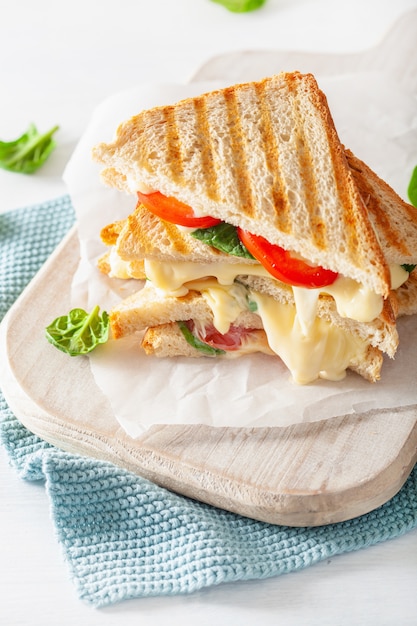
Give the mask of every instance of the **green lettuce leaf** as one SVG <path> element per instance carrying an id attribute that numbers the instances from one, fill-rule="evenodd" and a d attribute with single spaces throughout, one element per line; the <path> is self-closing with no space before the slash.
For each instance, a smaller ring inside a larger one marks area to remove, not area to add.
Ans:
<path id="1" fill-rule="evenodd" d="M 265 4 L 266 0 L 212 0 L 212 1 L 222 5 L 227 9 L 232 12 L 240 13 L 243 12 L 247 12 L 255 10 L 261 7 Z"/>
<path id="2" fill-rule="evenodd" d="M 66 315 L 61 316 L 55 319 L 46 329 L 46 337 L 50 343 L 60 350 L 72 356 L 84 355 L 90 352 L 100 344 L 104 343 L 108 340 L 109 332 L 109 319 L 108 315 L 105 311 L 100 315 L 98 306 L 97 306 L 89 313 L 82 309 L 78 308 L 72 310 Z"/>
<path id="3" fill-rule="evenodd" d="M 407 192 L 408 192 L 408 196 L 410 201 L 413 206 L 417 207 L 417 165 L 413 171 L 409 184 Z M 402 266 L 406 271 L 410 273 L 415 269 L 416 265 L 410 264 L 403 264 Z"/>
<path id="4" fill-rule="evenodd" d="M 34 124 L 31 124 L 26 132 L 17 139 L 13 141 L 7 142 L 0 141 L 0 167 L 10 171 L 27 174 L 31 174 L 41 167 L 56 146 L 53 136 L 59 127 L 55 126 L 44 134 L 40 134 Z"/>
<path id="5" fill-rule="evenodd" d="M 254 258 L 242 243 L 239 238 L 235 227 L 225 222 L 222 222 L 215 226 L 203 229 L 197 229 L 190 234 L 197 239 L 225 253 L 241 257 L 253 259 Z"/>
<path id="6" fill-rule="evenodd" d="M 417 166 L 416 166 L 413 171 L 409 184 L 408 189 L 408 196 L 410 201 L 413 206 L 417 207 Z"/>

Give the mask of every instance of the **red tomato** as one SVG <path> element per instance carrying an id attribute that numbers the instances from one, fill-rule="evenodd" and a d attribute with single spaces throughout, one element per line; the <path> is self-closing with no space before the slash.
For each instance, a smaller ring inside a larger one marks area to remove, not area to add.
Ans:
<path id="1" fill-rule="evenodd" d="M 195 216 L 193 209 L 189 206 L 179 201 L 174 198 L 165 196 L 159 192 L 155 192 L 148 194 L 137 192 L 138 199 L 148 210 L 167 222 L 173 223 L 181 226 L 193 228 L 207 228 L 218 224 L 222 221 L 209 216 L 200 217 Z"/>
<path id="2" fill-rule="evenodd" d="M 205 328 L 203 332 L 197 331 L 192 320 L 188 324 L 191 331 L 195 333 L 198 338 L 203 342 L 214 348 L 227 351 L 231 351 L 239 349 L 242 343 L 242 340 L 252 331 L 237 326 L 231 325 L 227 333 L 222 334 L 212 325 Z"/>
<path id="3" fill-rule="evenodd" d="M 283 282 L 289 285 L 310 288 L 319 288 L 333 283 L 339 275 L 331 270 L 327 270 L 319 266 L 314 267 L 297 258 L 292 258 L 289 252 L 278 246 L 270 243 L 261 236 L 254 235 L 244 230 L 237 228 L 238 234 L 241 241 L 252 255 L 260 262 L 271 275 Z"/>

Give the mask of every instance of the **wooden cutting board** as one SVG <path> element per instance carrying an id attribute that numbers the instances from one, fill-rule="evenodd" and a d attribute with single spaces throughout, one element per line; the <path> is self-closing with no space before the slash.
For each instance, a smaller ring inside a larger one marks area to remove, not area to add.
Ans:
<path id="1" fill-rule="evenodd" d="M 65 450 L 113 462 L 176 492 L 237 513 L 263 521 L 293 526 L 312 526 L 342 521 L 365 513 L 383 504 L 401 488 L 417 460 L 417 405 L 394 410 L 372 411 L 358 415 L 343 415 L 332 419 L 277 428 L 214 428 L 206 426 L 154 426 L 136 440 L 128 437 L 115 418 L 107 400 L 97 387 L 90 371 L 88 358 L 80 357 L 72 359 L 51 347 L 44 338 L 44 329 L 47 322 L 70 308 L 68 289 L 79 258 L 77 233 L 74 227 L 9 312 L 0 327 L 1 387 L 10 407 L 26 427 L 47 441 Z M 384 59 L 395 57 L 398 63 L 404 63 L 404 73 L 409 73 L 413 55 L 406 57 L 414 43 L 417 23 L 417 11 L 396 26 L 374 54 L 341 56 L 307 55 L 311 62 L 309 70 L 334 73 L 353 70 L 365 63 L 367 69 L 383 69 Z M 269 52 L 251 53 L 243 52 L 214 59 L 203 67 L 193 80 L 227 79 L 231 81 L 255 78 L 290 64 L 295 67 L 290 53 Z M 297 68 L 304 70 L 301 56 Z M 414 60 L 413 79 L 417 76 Z"/>
<path id="2" fill-rule="evenodd" d="M 347 54 L 309 53 L 293 50 L 260 50 L 254 51 L 250 50 L 225 53 L 210 59 L 192 76 L 192 81 L 224 80 L 230 83 L 255 80 L 283 71 L 297 70 L 303 72 L 310 72 L 322 76 L 331 76 L 361 72 L 383 71 L 392 75 L 400 86 L 410 93 L 417 94 L 417 45 L 416 41 L 417 25 L 417 9 L 414 9 L 402 16 L 380 42 L 379 44 L 361 52 Z"/>
<path id="3" fill-rule="evenodd" d="M 154 426 L 138 439 L 130 439 L 118 424 L 106 399 L 97 388 L 90 372 L 88 357 L 71 358 L 53 348 L 44 338 L 45 319 L 49 321 L 70 308 L 68 290 L 61 285 L 69 285 L 78 261 L 78 241 L 75 228 L 62 243 L 9 312 L 1 325 L 0 345 L 3 356 L 1 378 L 3 391 L 11 408 L 26 427 L 47 441 L 65 450 L 111 461 L 174 491 L 247 516 L 270 522 L 298 526 L 327 524 L 360 515 L 382 504 L 400 489 L 417 459 L 417 407 L 344 416 L 322 421 L 279 428 L 240 429 L 199 426 Z"/>

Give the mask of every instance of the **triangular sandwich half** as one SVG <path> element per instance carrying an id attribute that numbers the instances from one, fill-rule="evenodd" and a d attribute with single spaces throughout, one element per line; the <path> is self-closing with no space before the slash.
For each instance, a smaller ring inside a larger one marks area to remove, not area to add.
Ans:
<path id="1" fill-rule="evenodd" d="M 95 146 L 94 158 L 105 165 L 102 175 L 106 183 L 139 196 L 138 208 L 126 222 L 104 230 L 103 237 L 125 266 L 126 275 L 149 278 L 146 288 L 116 308 L 111 315 L 114 336 L 149 328 L 143 343 L 147 351 L 163 355 L 195 353 L 208 336 L 226 335 L 236 329 L 245 338 L 240 351 L 256 349 L 280 355 L 298 382 L 309 382 L 320 376 L 339 380 L 349 367 L 370 380 L 379 379 L 383 352 L 393 357 L 399 340 L 395 324 L 398 299 L 393 292 L 410 277 L 400 265 L 417 263 L 417 214 L 366 166 L 341 146 L 327 103 L 312 74 L 284 73 L 258 82 L 239 85 L 140 113 L 120 126 L 113 143 Z M 403 221 L 400 229 L 391 217 L 392 212 Z M 103 268 L 117 275 L 111 262 Z M 394 225 L 398 234 L 398 241 L 389 229 Z"/>

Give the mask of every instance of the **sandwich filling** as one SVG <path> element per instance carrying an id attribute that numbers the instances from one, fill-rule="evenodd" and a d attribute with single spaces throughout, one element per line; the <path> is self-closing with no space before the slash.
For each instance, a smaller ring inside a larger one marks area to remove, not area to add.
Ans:
<path id="1" fill-rule="evenodd" d="M 265 350 L 260 337 L 265 336 L 268 349 L 282 358 L 298 382 L 309 382 L 318 377 L 340 379 L 349 367 L 370 380 L 378 380 L 384 352 L 393 358 L 398 344 L 396 321 L 400 287 L 410 276 L 404 264 L 416 263 L 417 215 L 392 189 L 341 144 L 326 99 L 312 74 L 284 73 L 256 82 L 240 84 L 139 113 L 119 126 L 113 143 L 101 143 L 93 149 L 94 159 L 103 164 L 102 179 L 108 185 L 138 197 L 138 208 L 126 221 L 126 227 L 115 246 L 126 266 L 108 254 L 112 273 L 149 279 L 147 287 L 112 311 L 116 336 L 147 329 L 149 353 L 159 350 L 164 340 L 174 349 L 160 350 L 158 356 L 195 355 L 188 343 L 210 355 L 209 344 L 225 356 L 245 350 Z"/>
<path id="2" fill-rule="evenodd" d="M 383 310 L 384 298 L 359 282 L 323 268 L 311 266 L 301 258 L 248 233 L 208 216 L 196 216 L 191 208 L 157 192 L 141 193 L 138 198 L 150 211 L 165 220 L 187 229 L 187 233 L 193 235 L 224 252 L 229 248 L 231 254 L 242 257 L 241 261 L 229 264 L 222 261 L 206 263 L 144 259 L 144 274 L 153 286 L 168 296 L 181 298 L 191 291 L 197 291 L 205 299 L 213 314 L 213 323 L 208 326 L 195 319 L 178 321 L 183 335 L 187 342 L 207 356 L 229 355 L 236 356 L 254 349 L 258 339 L 253 329 L 245 329 L 235 324 L 240 313 L 245 310 L 256 311 L 267 339 L 267 349 L 261 345 L 259 351 L 271 351 L 280 357 L 290 371 L 295 382 L 305 384 L 320 378 L 341 381 L 351 363 L 359 363 L 365 358 L 370 344 L 357 335 L 318 316 L 317 309 L 319 298 L 325 296 L 333 298 L 339 316 L 367 324 L 378 318 Z M 291 293 L 290 302 L 279 302 L 270 295 L 253 290 L 239 283 L 241 276 L 255 276 L 276 281 Z M 391 289 L 396 289 L 407 280 L 409 273 L 399 265 L 392 265 L 390 269 Z M 123 265 L 119 258 L 112 261 L 112 275 L 123 275 Z M 224 232 L 227 239 L 233 238 L 233 242 L 224 243 Z M 213 227 L 216 234 L 213 241 Z"/>
<path id="3" fill-rule="evenodd" d="M 231 327 L 233 335 L 237 335 L 233 324 L 241 312 L 248 309 L 255 311 L 260 318 L 271 350 L 281 358 L 290 371 L 295 382 L 302 384 L 309 383 L 318 378 L 337 380 L 344 378 L 347 367 L 353 362 L 360 362 L 365 356 L 369 345 L 359 337 L 317 316 L 317 304 L 321 293 L 333 296 L 339 315 L 363 322 L 370 322 L 380 315 L 383 305 L 383 298 L 349 279 L 339 276 L 333 285 L 322 289 L 309 289 L 292 286 L 294 304 L 279 302 L 271 296 L 248 289 L 239 283 L 239 276 L 244 274 L 266 276 L 268 272 L 261 266 L 212 264 L 208 267 L 193 263 L 163 263 L 155 261 L 145 261 L 145 273 L 154 286 L 168 295 L 179 297 L 186 295 L 190 290 L 200 292 L 213 313 L 213 326 L 221 335 L 214 347 L 235 351 L 241 349 L 245 352 L 244 343 L 238 345 L 228 337 Z M 192 320 L 198 331 L 198 336 L 204 343 L 206 336 L 205 328 L 199 327 L 197 320 Z M 212 275 L 216 278 L 205 278 Z"/>
<path id="4" fill-rule="evenodd" d="M 190 292 L 199 292 L 208 305 L 213 315 L 213 322 L 208 324 L 196 319 L 181 320 L 180 327 L 186 341 L 206 356 L 218 356 L 235 357 L 255 351 L 277 354 L 290 371 L 295 382 L 303 385 L 320 378 L 336 381 L 344 377 L 349 366 L 365 359 L 370 344 L 357 335 L 326 320 L 317 316 L 317 307 L 320 296 L 332 296 L 340 316 L 366 323 L 378 318 L 383 308 L 383 298 L 355 281 L 339 275 L 332 285 L 315 289 L 282 285 L 289 293 L 291 302 L 279 302 L 270 295 L 260 293 L 240 283 L 239 278 L 246 276 L 255 276 L 272 279 L 269 273 L 261 264 L 238 263 L 228 264 L 223 262 L 202 264 L 182 261 L 164 262 L 144 259 L 144 267 L 148 288 L 156 289 L 167 297 L 182 298 Z M 244 328 L 236 324 L 239 314 L 249 310 L 259 317 L 268 342 L 262 341 L 257 330 Z M 408 273 L 400 266 L 391 266 L 392 287 L 396 288 L 408 278 Z M 119 260 L 113 268 L 113 272 L 123 272 L 123 263 Z"/>

